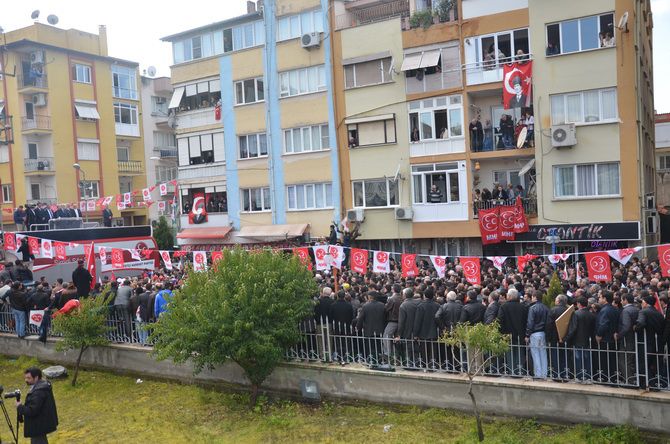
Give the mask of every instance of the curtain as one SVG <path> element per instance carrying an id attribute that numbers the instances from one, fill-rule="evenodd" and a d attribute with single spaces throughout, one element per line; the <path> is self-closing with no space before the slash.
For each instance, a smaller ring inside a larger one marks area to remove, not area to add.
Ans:
<path id="1" fill-rule="evenodd" d="M 373 181 L 365 181 L 365 207 L 376 207 L 387 206 L 387 199 L 386 180 L 377 180 Z"/>
<path id="2" fill-rule="evenodd" d="M 615 119 L 617 116 L 617 95 L 615 89 L 601 90 L 602 106 L 602 120 Z"/>
<path id="3" fill-rule="evenodd" d="M 619 173 L 619 163 L 608 163 L 606 164 L 597 164 L 598 195 L 616 195 L 620 194 Z"/>
<path id="4" fill-rule="evenodd" d="M 582 107 L 581 94 L 571 94 L 567 95 L 567 117 L 566 122 L 583 122 L 582 111 Z"/>
<path id="5" fill-rule="evenodd" d="M 556 125 L 565 123 L 565 114 L 564 95 L 552 95 L 551 98 L 551 117 L 552 123 Z"/>
<path id="6" fill-rule="evenodd" d="M 592 196 L 596 195 L 595 182 L 595 165 L 577 165 L 577 188 L 578 192 L 577 195 L 582 196 Z"/>
<path id="7" fill-rule="evenodd" d="M 584 103 L 584 122 L 596 122 L 600 120 L 599 103 L 599 91 L 587 91 L 583 93 Z"/>
<path id="8" fill-rule="evenodd" d="M 555 190 L 555 196 L 558 197 L 575 196 L 575 190 L 574 169 L 571 165 L 567 167 L 555 167 L 555 176 L 554 178 L 555 182 L 554 186 Z"/>

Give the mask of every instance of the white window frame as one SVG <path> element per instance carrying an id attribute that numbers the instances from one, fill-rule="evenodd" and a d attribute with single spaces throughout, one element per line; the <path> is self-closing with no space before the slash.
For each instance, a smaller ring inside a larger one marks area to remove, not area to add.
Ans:
<path id="1" fill-rule="evenodd" d="M 659 171 L 664 170 L 662 171 L 670 170 L 670 154 L 666 155 L 659 155 L 658 158 L 658 169 Z"/>
<path id="2" fill-rule="evenodd" d="M 307 11 L 304 11 L 299 14 L 288 15 L 277 17 L 277 42 L 287 41 L 292 39 L 299 38 L 304 34 L 316 32 L 320 33 L 324 32 L 323 25 L 323 19 L 322 10 L 320 8 Z M 283 37 L 281 30 L 283 24 L 288 24 L 288 35 Z M 307 21 L 308 26 L 305 26 L 305 21 Z"/>
<path id="3" fill-rule="evenodd" d="M 256 77 L 258 78 L 245 79 L 234 82 L 235 106 L 239 106 L 252 104 L 264 102 L 264 81 L 263 77 Z M 255 81 L 254 82 L 255 99 L 252 101 L 247 101 L 247 96 L 246 98 L 244 83 L 251 80 Z M 260 91 L 263 91 L 263 98 L 259 100 L 259 80 L 262 84 Z M 238 101 L 240 100 L 238 93 L 238 85 L 242 85 L 241 86 L 242 101 Z"/>
<path id="4" fill-rule="evenodd" d="M 117 65 L 112 65 L 112 90 L 114 98 L 137 100 L 138 98 L 136 69 Z M 129 88 L 121 88 L 121 77 L 127 77 L 129 84 Z"/>
<path id="5" fill-rule="evenodd" d="M 440 205 L 461 203 L 466 201 L 464 194 L 465 191 L 461 185 L 461 170 L 458 162 L 443 162 L 432 164 L 420 164 L 412 165 L 412 188 L 411 192 L 413 205 Z M 446 189 L 445 194 L 446 201 L 437 203 L 429 202 L 429 198 L 427 188 L 427 175 L 444 174 L 445 176 Z M 452 200 L 451 195 L 451 183 L 450 174 L 457 173 L 457 179 L 459 194 L 459 200 Z M 415 177 L 420 177 L 421 185 L 421 202 L 416 202 L 416 194 Z M 428 170 L 429 166 L 433 169 Z M 420 171 L 417 169 L 423 169 Z"/>
<path id="6" fill-rule="evenodd" d="M 262 158 L 268 157 L 268 153 L 269 149 L 266 133 L 256 133 L 252 134 L 239 135 L 237 139 L 238 141 L 238 159 L 241 160 L 253 159 Z M 257 155 L 251 156 L 248 148 L 249 146 L 249 138 L 256 138 Z M 247 156 L 243 158 L 241 149 L 242 143 L 242 139 L 246 139 L 247 149 Z M 266 141 L 266 150 L 265 154 L 261 154 L 261 141 L 264 137 Z"/>
<path id="7" fill-rule="evenodd" d="M 0 164 L 3 163 L 9 163 L 10 159 L 9 158 L 9 146 L 7 145 L 0 145 Z"/>
<path id="8" fill-rule="evenodd" d="M 372 209 L 381 208 L 394 208 L 400 206 L 400 194 L 399 181 L 396 181 L 396 195 L 397 203 L 393 204 L 390 201 L 390 184 L 395 181 L 391 178 L 368 178 L 370 179 L 352 180 L 352 190 L 353 204 L 354 208 L 368 208 Z M 386 205 L 380 206 L 368 206 L 364 199 L 366 195 L 365 190 L 366 182 L 373 182 L 381 181 L 386 180 Z M 361 206 L 356 204 L 355 190 L 357 182 L 362 184 L 362 189 L 363 205 Z"/>
<path id="9" fill-rule="evenodd" d="M 496 174 L 505 174 L 505 182 L 504 186 L 506 187 L 508 184 L 512 182 L 512 177 L 519 177 L 519 184 L 525 188 L 525 175 L 520 177 L 518 176 L 519 170 L 493 170 L 491 174 L 492 179 L 492 183 L 498 183 L 502 185 L 501 181 L 496 180 Z"/>
<path id="10" fill-rule="evenodd" d="M 283 130 L 283 136 L 284 154 L 291 155 L 313 152 L 327 151 L 331 149 L 330 144 L 329 129 L 327 123 L 301 127 L 291 128 Z M 319 147 L 315 148 L 313 145 L 314 137 L 313 133 L 315 130 L 319 132 Z M 296 137 L 299 138 L 301 144 L 300 151 L 295 151 L 295 143 Z M 306 145 L 305 133 L 309 132 L 309 149 L 305 149 Z M 324 146 L 324 138 L 328 139 L 328 146 Z"/>
<path id="11" fill-rule="evenodd" d="M 414 101 L 408 104 L 408 126 L 410 143 L 422 143 L 428 141 L 434 141 L 454 139 L 464 139 L 464 117 L 462 95 L 457 95 L 445 96 Z M 419 130 L 419 141 L 412 141 L 412 125 L 411 114 L 417 114 L 419 126 L 421 122 L 420 118 L 422 113 L 430 113 L 432 132 L 433 138 L 424 138 L 420 127 Z M 435 123 L 435 111 L 446 111 L 447 117 L 447 137 L 440 139 Z M 451 111 L 460 111 L 459 116 L 461 124 L 461 135 L 452 135 L 451 120 Z M 445 105 L 438 105 L 438 100 L 443 100 L 446 99 Z M 432 101 L 432 106 L 427 106 L 428 101 Z"/>
<path id="12" fill-rule="evenodd" d="M 124 146 L 118 146 L 116 147 L 117 155 L 117 161 L 120 162 L 128 162 L 131 160 L 130 157 L 130 147 Z M 124 157 L 123 155 L 119 157 L 119 153 L 125 152 L 125 160 L 120 157 Z"/>
<path id="13" fill-rule="evenodd" d="M 92 82 L 92 75 L 91 66 L 79 63 L 75 63 L 73 66 L 73 81 L 78 83 L 91 84 Z"/>
<path id="14" fill-rule="evenodd" d="M 168 107 L 170 99 L 165 97 L 152 95 L 151 98 L 152 111 L 152 115 L 167 116 L 169 111 Z M 159 104 L 157 99 L 162 99 L 163 102 Z"/>
<path id="15" fill-rule="evenodd" d="M 332 192 L 332 184 L 325 182 L 323 183 L 312 183 L 289 185 L 286 187 L 287 197 L 287 205 L 288 211 L 308 211 L 329 209 L 333 209 Z M 312 206 L 307 206 L 309 190 L 312 190 L 313 204 Z M 298 204 L 298 193 L 302 193 L 302 201 L 303 205 L 301 208 Z M 321 194 L 321 200 L 323 205 L 319 206 L 317 203 L 317 194 Z M 291 202 L 291 197 L 293 197 L 293 206 Z"/>
<path id="16" fill-rule="evenodd" d="M 13 202 L 12 191 L 12 184 L 2 184 L 2 195 L 3 203 L 6 203 Z"/>
<path id="17" fill-rule="evenodd" d="M 96 198 L 96 199 L 100 197 L 99 192 L 99 181 L 91 180 L 80 180 L 80 191 L 82 199 L 92 199 Z M 84 194 L 84 187 L 91 185 L 93 186 L 89 189 L 89 194 L 87 195 Z"/>
<path id="18" fill-rule="evenodd" d="M 351 149 L 380 146 L 398 143 L 397 136 L 397 131 L 395 113 L 392 118 L 373 120 L 357 123 L 348 123 L 347 126 L 348 147 Z M 378 123 L 383 121 L 385 132 L 385 141 L 380 143 L 366 144 L 360 144 L 360 126 L 373 123 Z M 393 140 L 391 140 L 389 133 L 387 130 L 387 122 L 392 122 L 393 136 Z M 354 145 L 351 143 L 351 131 L 356 131 L 356 137 Z"/>
<path id="19" fill-rule="evenodd" d="M 257 188 L 245 188 L 240 190 L 241 194 L 241 213 L 255 213 L 268 212 L 272 211 L 272 198 L 269 187 L 259 187 Z M 261 195 L 261 210 L 252 210 L 252 193 L 260 189 Z M 248 197 L 249 210 L 244 210 L 245 202 L 245 194 L 248 193 L 247 199 Z"/>
<path id="20" fill-rule="evenodd" d="M 553 109 L 551 109 L 550 113 L 552 125 L 574 123 L 578 125 L 589 125 L 615 123 L 619 123 L 618 110 L 618 95 L 616 86 L 609 88 L 605 88 L 556 94 L 550 95 L 550 109 L 553 108 L 553 100 L 563 97 L 563 111 L 564 121 L 556 121 L 554 116 Z M 599 110 L 598 120 L 589 122 L 584 121 L 586 112 L 585 107 L 584 93 L 598 92 Z M 581 104 L 580 103 L 581 120 L 575 121 L 568 119 L 568 97 L 579 95 Z M 614 111 L 614 117 L 606 119 L 602 118 L 605 115 L 603 103 L 603 93 L 614 92 L 614 101 L 616 108 Z"/>
<path id="21" fill-rule="evenodd" d="M 120 102 L 115 102 L 113 106 L 114 106 L 114 113 L 115 123 L 120 124 L 138 126 L 138 109 L 137 105 Z M 123 122 L 121 112 L 122 109 L 126 109 L 130 111 L 131 122 L 129 123 Z M 118 121 L 117 118 L 117 108 L 118 110 Z"/>
<path id="22" fill-rule="evenodd" d="M 613 162 L 587 163 L 585 164 L 572 164 L 554 165 L 552 169 L 553 175 L 553 198 L 556 200 L 566 200 L 600 198 L 621 197 L 621 169 L 620 162 L 615 161 Z M 599 165 L 613 165 L 611 164 L 617 165 L 619 177 L 619 192 L 615 194 L 600 194 L 598 188 L 598 169 Z M 579 194 L 580 190 L 578 189 L 579 183 L 577 177 L 577 166 L 594 166 L 594 173 L 593 171 L 595 195 Z M 575 191 L 574 195 L 557 195 L 557 170 L 559 169 L 573 167 L 574 189 Z"/>
<path id="23" fill-rule="evenodd" d="M 391 56 L 373 60 L 345 65 L 343 70 L 344 72 L 345 89 L 352 89 L 385 84 L 394 82 L 393 75 L 388 72 L 392 67 L 393 59 Z M 358 84 L 357 80 L 356 71 L 357 66 L 368 63 L 371 63 L 376 61 L 379 65 L 379 69 L 381 72 L 381 81 L 376 83 Z M 348 68 L 351 68 L 350 72 L 353 77 L 353 86 L 347 86 L 348 74 Z M 384 64 L 385 60 L 388 62 L 389 68 L 385 69 Z"/>
<path id="24" fill-rule="evenodd" d="M 516 28 L 518 29 L 507 30 L 475 37 L 476 41 L 476 61 L 479 69 L 495 69 L 502 68 L 503 64 L 512 62 L 516 57 L 516 53 L 514 33 L 520 31 L 526 31 L 528 40 L 528 52 L 523 54 L 524 60 L 522 61 L 527 61 L 531 57 L 530 36 L 530 32 L 529 28 Z M 510 51 L 511 53 L 501 60 L 498 56 L 499 49 L 498 44 L 498 38 L 503 35 L 510 35 Z M 482 43 L 483 39 L 491 38 L 492 36 L 494 40 L 494 63 L 484 60 L 485 50 Z"/>
<path id="25" fill-rule="evenodd" d="M 558 25 L 559 33 L 559 42 L 558 42 L 560 50 L 557 54 L 547 55 L 547 57 L 552 57 L 604 49 L 616 47 L 616 35 L 614 27 L 612 30 L 612 38 L 614 38 L 614 45 L 612 46 L 603 47 L 599 45 L 595 48 L 582 49 L 581 26 L 582 20 L 596 17 L 598 28 L 597 33 L 598 37 L 601 32 L 608 32 L 601 29 L 601 17 L 609 15 L 612 15 L 612 22 L 616 27 L 615 16 L 614 12 L 608 12 L 599 14 L 568 19 L 556 22 L 548 23 L 545 26 L 545 48 L 547 48 L 549 41 L 548 28 L 554 25 Z M 578 33 L 577 37 L 579 45 L 579 49 L 576 51 L 566 52 L 562 51 L 564 47 L 563 42 L 563 35 L 562 24 L 573 21 L 577 21 L 578 29 Z"/>
<path id="26" fill-rule="evenodd" d="M 280 98 L 284 98 L 316 93 L 321 92 L 326 90 L 325 69 L 325 65 L 316 65 L 314 66 L 281 72 L 279 75 L 280 81 Z M 316 79 L 312 88 L 310 85 L 310 78 Z M 295 80 L 297 80 L 297 84 L 292 85 Z M 292 95 L 292 90 L 298 91 Z M 304 85 L 301 80 L 305 80 Z M 288 89 L 283 88 L 286 86 Z"/>

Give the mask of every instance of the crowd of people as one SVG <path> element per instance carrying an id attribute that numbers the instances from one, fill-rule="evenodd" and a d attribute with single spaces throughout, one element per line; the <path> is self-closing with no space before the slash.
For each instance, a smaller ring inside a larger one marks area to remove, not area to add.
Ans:
<path id="1" fill-rule="evenodd" d="M 56 205 L 52 205 L 42 202 L 34 204 L 21 205 L 14 210 L 13 215 L 13 219 L 18 231 L 44 230 L 48 229 L 50 220 L 68 218 L 83 218 L 81 209 L 76 205 L 71 203 Z M 113 214 L 107 205 L 103 205 L 102 211 L 103 225 L 106 227 L 112 227 L 112 222 Z"/>
<path id="2" fill-rule="evenodd" d="M 521 147 L 525 148 L 534 146 L 534 117 L 532 112 L 532 108 L 523 108 L 519 119 L 515 120 L 511 114 L 502 114 L 496 128 L 493 128 L 491 121 L 487 119 L 483 125 L 480 116 L 474 117 L 469 124 L 469 130 L 471 145 L 471 150 L 475 152 L 499 150 L 512 149 L 517 148 L 517 144 L 522 129 L 526 128 L 527 132 Z"/>

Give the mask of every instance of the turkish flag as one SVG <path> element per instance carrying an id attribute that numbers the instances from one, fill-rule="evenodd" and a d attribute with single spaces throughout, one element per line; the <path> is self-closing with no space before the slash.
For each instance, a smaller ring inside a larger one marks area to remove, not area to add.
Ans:
<path id="1" fill-rule="evenodd" d="M 66 243 L 58 242 L 54 242 L 54 244 L 55 256 L 57 260 L 66 260 L 67 258 L 66 248 L 67 244 Z"/>
<path id="2" fill-rule="evenodd" d="M 499 222 L 499 207 L 495 207 L 490 209 L 482 209 L 478 211 L 478 217 L 482 242 L 483 245 L 500 243 Z"/>
<path id="3" fill-rule="evenodd" d="M 343 261 L 345 256 L 343 246 L 328 245 L 328 250 L 331 260 L 331 266 L 337 268 L 341 270 Z"/>
<path id="4" fill-rule="evenodd" d="M 206 271 L 207 267 L 207 260 L 205 251 L 194 251 L 193 256 L 194 270 L 197 272 L 201 272 Z"/>
<path id="5" fill-rule="evenodd" d="M 36 256 L 40 255 L 40 250 L 39 239 L 34 237 L 28 237 L 28 242 L 30 254 Z"/>
<path id="6" fill-rule="evenodd" d="M 167 270 L 171 270 L 173 269 L 172 262 L 170 256 L 170 252 L 168 251 L 163 250 L 159 252 Z"/>
<path id="7" fill-rule="evenodd" d="M 223 258 L 223 252 L 221 251 L 212 251 L 211 253 L 212 265 L 215 266 L 217 262 L 221 261 Z"/>
<path id="8" fill-rule="evenodd" d="M 368 250 L 352 248 L 350 252 L 350 262 L 351 270 L 358 273 L 363 274 L 367 274 L 368 260 Z"/>
<path id="9" fill-rule="evenodd" d="M 328 245 L 320 245 L 318 246 L 314 246 L 312 247 L 316 264 L 316 269 L 320 271 L 329 269 L 330 267 L 327 261 L 326 257 L 328 254 Z"/>
<path id="10" fill-rule="evenodd" d="M 539 256 L 535 255 L 528 254 L 521 256 L 517 256 L 517 268 L 519 272 L 523 272 L 528 262 L 537 258 Z"/>
<path id="11" fill-rule="evenodd" d="M 293 254 L 298 257 L 298 258 L 303 265 L 307 267 L 311 272 L 312 268 L 312 262 L 310 257 L 308 248 L 306 247 L 302 247 L 298 248 L 294 248 L 293 250 Z"/>
<path id="12" fill-rule="evenodd" d="M 124 267 L 124 261 L 123 250 L 121 249 L 113 248 L 112 251 L 112 267 L 115 269 L 119 269 Z"/>
<path id="13" fill-rule="evenodd" d="M 106 264 L 107 260 L 107 254 L 106 249 L 103 245 L 103 247 L 99 247 L 99 252 L 98 252 L 101 263 L 102 264 Z"/>
<path id="14" fill-rule="evenodd" d="M 528 61 L 521 63 L 512 63 L 503 65 L 503 101 L 504 109 L 527 107 L 531 106 L 532 82 L 532 61 Z"/>
<path id="15" fill-rule="evenodd" d="M 479 285 L 481 281 L 480 259 L 477 257 L 460 257 L 459 259 L 462 267 L 464 275 L 467 281 L 468 282 L 473 285 Z"/>
<path id="16" fill-rule="evenodd" d="M 377 273 L 390 273 L 390 268 L 389 253 L 382 251 L 373 251 L 373 271 Z"/>
<path id="17" fill-rule="evenodd" d="M 14 233 L 10 232 L 5 232 L 3 235 L 4 242 L 4 246 L 5 250 L 17 250 L 17 246 L 16 237 Z"/>
<path id="18" fill-rule="evenodd" d="M 662 274 L 665 278 L 670 276 L 670 244 L 666 244 L 664 245 L 659 245 L 657 248 L 658 256 Z"/>
<path id="19" fill-rule="evenodd" d="M 601 281 L 612 282 L 612 274 L 610 264 L 610 259 L 609 254 L 605 251 L 595 252 L 585 253 L 586 262 L 589 278 L 593 281 L 597 282 Z"/>
<path id="20" fill-rule="evenodd" d="M 416 254 L 402 254 L 401 260 L 402 262 L 402 277 L 414 277 L 418 275 L 418 269 L 416 263 Z"/>
<path id="21" fill-rule="evenodd" d="M 53 257 L 53 248 L 52 241 L 50 240 L 43 239 L 41 243 L 41 249 L 42 257 L 52 259 Z"/>
<path id="22" fill-rule="evenodd" d="M 168 192 L 167 183 L 163 183 L 159 184 L 159 192 L 161 196 L 164 196 L 168 194 Z"/>
<path id="23" fill-rule="evenodd" d="M 499 238 L 501 241 L 506 240 L 515 240 L 515 233 L 514 229 L 515 223 L 515 206 L 499 206 Z"/>
<path id="24" fill-rule="evenodd" d="M 437 256 L 430 256 L 430 259 L 434 267 L 439 278 L 444 278 L 446 269 L 446 259 L 445 257 Z"/>
<path id="25" fill-rule="evenodd" d="M 90 246 L 86 255 L 86 262 L 85 260 L 86 267 L 90 274 L 92 278 L 90 285 L 90 289 L 94 288 L 96 281 L 96 270 L 95 253 L 95 249 L 93 241 Z"/>
<path id="26" fill-rule="evenodd" d="M 524 233 L 529 231 L 529 225 L 525 213 L 522 202 L 521 197 L 517 196 L 516 201 L 514 207 L 514 233 Z"/>

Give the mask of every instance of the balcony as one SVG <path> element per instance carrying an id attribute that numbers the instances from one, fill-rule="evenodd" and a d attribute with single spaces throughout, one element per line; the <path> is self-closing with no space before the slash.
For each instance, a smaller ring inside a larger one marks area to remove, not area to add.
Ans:
<path id="1" fill-rule="evenodd" d="M 41 75 L 17 75 L 17 79 L 20 93 L 29 93 L 33 91 L 40 92 L 48 89 L 48 79 L 46 73 Z"/>
<path id="2" fill-rule="evenodd" d="M 49 116 L 34 115 L 30 118 L 26 116 L 22 117 L 22 133 L 33 132 L 50 132 L 52 128 L 51 127 L 51 120 Z"/>
<path id="3" fill-rule="evenodd" d="M 156 152 L 160 158 L 161 159 L 174 159 L 178 157 L 178 151 L 176 147 L 174 148 L 154 148 L 154 152 Z"/>
<path id="4" fill-rule="evenodd" d="M 464 137 L 459 137 L 455 138 L 447 139 L 423 140 L 418 142 L 410 142 L 410 156 L 413 157 L 427 156 L 458 153 L 464 153 L 466 145 Z"/>
<path id="5" fill-rule="evenodd" d="M 335 17 L 335 26 L 336 30 L 340 30 L 369 24 L 388 20 L 396 17 L 407 18 L 410 16 L 410 11 L 409 0 L 394 0 L 390 1 L 378 0 L 360 0 L 346 3 L 346 12 Z"/>
<path id="6" fill-rule="evenodd" d="M 482 209 L 489 209 L 493 208 L 497 206 L 511 206 L 515 205 L 515 199 L 509 199 L 507 200 L 501 200 L 479 201 L 473 203 L 473 207 L 474 217 L 477 218 L 478 216 L 478 211 Z M 530 197 L 524 198 L 523 197 L 522 202 L 525 214 L 528 216 L 537 216 L 537 200 L 535 195 Z"/>
<path id="7" fill-rule="evenodd" d="M 25 173 L 42 173 L 55 172 L 54 161 L 53 157 L 40 157 L 34 158 L 24 159 L 24 169 Z"/>
<path id="8" fill-rule="evenodd" d="M 186 130 L 192 128 L 213 125 L 222 125 L 222 121 L 215 119 L 215 107 L 208 107 L 195 110 L 179 112 L 176 117 L 176 125 L 179 130 Z"/>
<path id="9" fill-rule="evenodd" d="M 489 83 L 502 82 L 503 78 L 503 65 L 507 63 L 511 63 L 515 61 L 524 62 L 534 59 L 531 53 L 527 54 L 520 54 L 514 57 L 506 57 L 498 59 L 479 61 L 464 64 L 462 67 L 466 74 L 466 81 L 467 85 L 476 85 Z"/>
<path id="10" fill-rule="evenodd" d="M 411 16 L 403 20 L 402 28 L 405 30 L 420 28 L 427 29 L 434 24 L 453 22 L 458 22 L 458 7 L 457 0 L 415 0 L 415 7 L 411 12 Z"/>
<path id="11" fill-rule="evenodd" d="M 124 174 L 137 175 L 144 174 L 143 162 L 139 161 L 132 161 L 117 161 L 118 167 L 118 172 Z"/>
<path id="12" fill-rule="evenodd" d="M 178 180 L 193 179 L 198 179 L 209 178 L 215 176 L 225 176 L 226 172 L 225 163 L 219 163 L 215 164 L 202 164 L 194 166 L 184 167 L 180 167 L 178 171 Z"/>
<path id="13" fill-rule="evenodd" d="M 433 222 L 456 221 L 465 221 L 469 219 L 468 210 L 469 206 L 467 202 L 452 202 L 450 203 L 432 203 L 418 204 L 416 203 L 412 205 L 414 222 Z"/>

